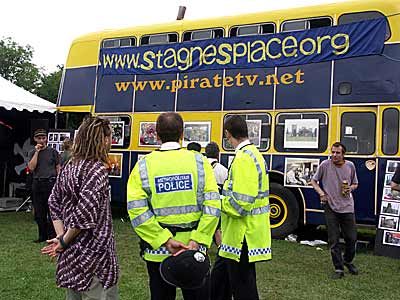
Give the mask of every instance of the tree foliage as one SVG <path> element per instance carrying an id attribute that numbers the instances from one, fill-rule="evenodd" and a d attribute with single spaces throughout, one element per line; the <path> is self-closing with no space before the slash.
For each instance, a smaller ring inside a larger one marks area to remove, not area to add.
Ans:
<path id="1" fill-rule="evenodd" d="M 38 96 L 51 102 L 56 103 L 58 94 L 59 87 L 61 80 L 62 75 L 63 67 L 62 65 L 57 65 L 57 70 L 47 75 L 46 74 L 42 74 L 40 84 L 35 91 L 35 92 Z"/>

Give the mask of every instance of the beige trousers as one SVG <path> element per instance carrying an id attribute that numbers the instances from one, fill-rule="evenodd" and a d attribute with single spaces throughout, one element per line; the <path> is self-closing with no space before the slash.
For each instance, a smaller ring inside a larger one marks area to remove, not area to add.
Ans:
<path id="1" fill-rule="evenodd" d="M 75 291 L 71 289 L 67 289 L 66 294 L 66 300 L 118 300 L 118 291 L 117 284 L 105 290 L 102 285 L 97 276 L 94 276 L 90 287 L 88 291 L 80 292 Z"/>

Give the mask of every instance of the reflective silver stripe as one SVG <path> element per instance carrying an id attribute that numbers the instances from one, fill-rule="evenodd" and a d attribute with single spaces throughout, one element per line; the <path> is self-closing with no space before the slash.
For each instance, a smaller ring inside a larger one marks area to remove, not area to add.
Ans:
<path id="1" fill-rule="evenodd" d="M 230 205 L 240 214 L 238 215 L 244 216 L 248 214 L 248 212 L 243 209 L 231 196 L 229 199 L 229 200 Z"/>
<path id="2" fill-rule="evenodd" d="M 269 204 L 265 206 L 257 208 L 252 209 L 250 212 L 245 210 L 231 197 L 230 196 L 229 201 L 230 205 L 242 216 L 253 215 L 258 215 L 266 213 L 268 213 L 270 209 Z"/>
<path id="3" fill-rule="evenodd" d="M 140 225 L 154 216 L 154 214 L 149 210 L 147 210 L 147 211 L 138 216 L 131 221 L 133 228 L 135 228 Z"/>
<path id="4" fill-rule="evenodd" d="M 249 155 L 253 160 L 256 166 L 258 174 L 258 190 L 260 194 L 262 190 L 262 170 L 260 165 L 258 161 L 256 156 L 249 150 L 244 150 L 243 152 Z"/>
<path id="5" fill-rule="evenodd" d="M 269 196 L 269 192 L 267 189 L 267 191 L 259 193 L 257 197 L 258 198 L 264 198 Z"/>
<path id="6" fill-rule="evenodd" d="M 218 217 L 221 215 L 221 211 L 220 209 L 208 206 L 203 206 L 203 213 L 206 214 Z"/>
<path id="7" fill-rule="evenodd" d="M 267 213 L 271 210 L 270 209 L 269 203 L 268 205 L 261 207 L 252 209 L 252 210 L 250 214 L 253 215 L 258 215 L 262 214 Z"/>
<path id="8" fill-rule="evenodd" d="M 157 249 L 148 249 L 148 248 L 144 251 L 148 254 L 155 255 L 169 255 L 171 254 L 165 247 L 161 247 Z M 204 252 L 208 251 L 207 250 L 207 248 L 201 245 L 199 247 L 199 251 Z"/>
<path id="9" fill-rule="evenodd" d="M 197 181 L 198 186 L 197 187 L 197 200 L 199 207 L 201 207 L 204 200 L 204 195 L 203 193 L 205 185 L 205 176 L 204 165 L 203 156 L 200 154 L 196 153 L 195 156 L 197 168 L 197 175 L 198 183 Z"/>
<path id="10" fill-rule="evenodd" d="M 161 208 L 157 208 L 153 209 L 155 215 L 158 216 L 166 216 L 183 214 L 199 212 L 200 210 L 198 206 L 196 205 L 188 205 L 186 206 L 178 206 Z"/>
<path id="11" fill-rule="evenodd" d="M 259 248 L 249 249 L 248 252 L 249 256 L 255 256 L 259 255 L 270 254 L 271 252 L 271 248 L 267 247 L 269 248 Z"/>
<path id="12" fill-rule="evenodd" d="M 241 249 L 236 247 L 230 246 L 223 244 L 221 244 L 220 251 L 231 253 L 239 256 L 241 255 Z"/>
<path id="13" fill-rule="evenodd" d="M 128 202 L 127 205 L 127 209 L 128 211 L 135 208 L 141 208 L 146 207 L 148 206 L 147 201 L 147 199 L 143 199 L 139 200 L 133 200 Z"/>
<path id="14" fill-rule="evenodd" d="M 239 193 L 230 191 L 231 190 L 223 190 L 222 193 L 224 196 L 228 196 L 233 197 L 237 200 L 244 201 L 244 202 L 253 203 L 257 198 L 258 197 L 251 196 L 244 194 Z"/>
<path id="15" fill-rule="evenodd" d="M 220 194 L 216 192 L 208 192 L 204 193 L 204 199 L 207 200 L 219 200 L 220 198 Z"/>
<path id="16" fill-rule="evenodd" d="M 192 222 L 187 223 L 173 224 L 168 224 L 159 222 L 159 224 L 163 227 L 172 227 L 189 228 L 193 228 L 197 226 L 199 222 L 198 221 L 194 221 Z"/>
<path id="17" fill-rule="evenodd" d="M 149 182 L 149 178 L 147 170 L 146 161 L 145 157 L 144 159 L 142 159 L 138 162 L 139 166 L 140 180 L 141 178 L 142 186 L 143 190 L 146 192 L 150 200 L 151 198 L 151 191 Z"/>

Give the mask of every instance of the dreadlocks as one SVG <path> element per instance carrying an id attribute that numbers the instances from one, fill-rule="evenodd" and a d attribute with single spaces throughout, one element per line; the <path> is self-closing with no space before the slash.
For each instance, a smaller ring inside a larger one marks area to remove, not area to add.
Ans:
<path id="1" fill-rule="evenodd" d="M 89 117 L 84 120 L 80 126 L 76 137 L 74 142 L 73 149 L 73 160 L 88 160 L 101 161 L 107 164 L 108 158 L 108 153 L 110 146 L 106 147 L 106 137 L 110 137 L 111 133 L 110 121 L 97 117 Z M 108 142 L 111 143 L 111 140 Z"/>

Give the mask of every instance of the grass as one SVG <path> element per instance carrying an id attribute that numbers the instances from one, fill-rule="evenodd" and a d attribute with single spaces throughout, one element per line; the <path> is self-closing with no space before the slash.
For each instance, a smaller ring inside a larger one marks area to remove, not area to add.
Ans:
<path id="1" fill-rule="evenodd" d="M 311 247 L 279 240 L 273 240 L 273 261 L 257 263 L 257 276 L 260 299 L 386 299 L 400 299 L 395 288 L 399 274 L 400 262 L 390 258 L 374 256 L 371 250 L 365 250 L 361 253 L 357 254 L 355 262 L 362 273 L 358 276 L 352 276 L 347 273 L 344 279 L 336 281 L 331 280 L 329 276 L 332 271 L 331 261 L 326 246 L 321 252 Z M 0 213 L 0 299 L 15 300 L 27 299 L 44 300 L 64 299 L 65 290 L 56 288 L 55 281 L 56 264 L 40 253 L 42 245 L 30 242 L 36 238 L 37 228 L 30 213 L 22 212 L 18 213 Z M 115 219 L 114 223 L 117 245 L 117 250 L 120 266 L 119 295 L 121 300 L 133 299 L 138 300 L 150 298 L 148 290 L 147 277 L 145 266 L 138 253 L 138 239 L 132 230 L 129 222 Z M 215 255 L 214 247 L 211 252 L 211 258 Z"/>

